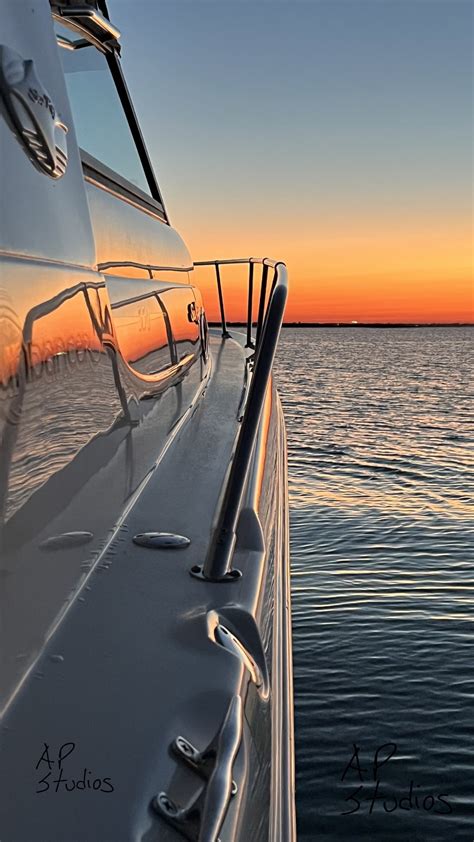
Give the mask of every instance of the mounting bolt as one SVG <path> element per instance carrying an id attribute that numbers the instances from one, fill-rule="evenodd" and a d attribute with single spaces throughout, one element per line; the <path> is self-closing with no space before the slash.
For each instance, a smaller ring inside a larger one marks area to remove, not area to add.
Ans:
<path id="1" fill-rule="evenodd" d="M 178 808 L 165 792 L 161 792 L 159 795 L 155 796 L 152 800 L 151 805 L 156 812 L 161 813 L 163 812 L 171 816 L 175 816 L 178 812 Z"/>
<path id="2" fill-rule="evenodd" d="M 237 568 L 233 568 L 225 573 L 225 575 L 219 578 L 209 578 L 204 575 L 203 566 L 199 565 L 193 565 L 189 571 L 190 575 L 202 581 L 217 583 L 233 582 L 241 578 L 242 574 Z"/>
<path id="3" fill-rule="evenodd" d="M 179 749 L 181 751 L 185 754 L 189 756 L 193 755 L 193 750 L 189 743 L 183 738 L 179 737 L 176 742 L 177 746 Z"/>

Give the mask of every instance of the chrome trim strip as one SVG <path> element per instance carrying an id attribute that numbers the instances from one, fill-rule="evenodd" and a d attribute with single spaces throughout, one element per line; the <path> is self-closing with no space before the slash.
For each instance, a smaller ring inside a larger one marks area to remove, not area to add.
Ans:
<path id="1" fill-rule="evenodd" d="M 89 20 L 101 30 L 114 39 L 118 40 L 121 36 L 120 30 L 115 26 L 95 9 L 91 7 L 80 6 L 74 7 L 67 6 L 59 9 L 60 18 L 73 18 L 77 17 L 81 18 L 85 18 Z"/>
<path id="2" fill-rule="evenodd" d="M 110 194 L 124 201 L 143 212 L 159 220 L 164 224 L 168 224 L 165 219 L 158 210 L 153 211 L 152 208 L 140 203 L 139 201 L 133 201 L 133 199 L 123 193 L 118 189 L 113 189 L 111 186 L 104 184 L 104 182 L 90 174 L 84 171 L 84 181 L 88 182 Z"/>
<path id="3" fill-rule="evenodd" d="M 22 261 L 30 265 L 39 264 L 49 265 L 65 268 L 69 268 L 75 271 L 84 271 L 90 276 L 91 271 L 96 271 L 98 267 L 90 265 L 71 263 L 66 261 L 62 261 L 54 258 L 49 258 L 33 255 L 31 256 L 20 253 L 5 250 L 0 248 L 0 258 L 15 261 Z M 99 285 L 103 285 L 102 281 Z"/>
<path id="4" fill-rule="evenodd" d="M 151 193 L 149 194 L 137 187 L 105 164 L 81 148 L 80 153 L 84 176 L 84 180 L 90 180 L 98 186 L 108 189 L 116 196 L 136 205 L 140 209 L 151 213 L 167 224 L 166 214 L 162 202 L 158 201 Z"/>
<path id="5" fill-rule="evenodd" d="M 149 264 L 144 264 L 132 261 L 110 261 L 98 264 L 98 271 L 104 271 L 108 269 L 124 267 L 129 267 L 143 269 L 149 271 L 157 271 L 188 272 L 193 270 L 193 266 L 187 267 L 164 266 Z"/>
<path id="6" fill-rule="evenodd" d="M 295 781 L 293 688 L 291 608 L 289 526 L 289 515 L 288 506 L 278 505 L 277 544 L 280 549 L 274 573 L 275 588 L 274 599 L 274 641 L 272 671 L 273 704 L 272 709 L 272 759 L 270 825 L 269 842 L 296 842 Z M 278 449 L 278 474 L 283 486 L 282 493 L 287 501 L 287 455 L 286 432 L 280 399 L 276 393 L 276 411 L 280 433 L 280 443 Z"/>

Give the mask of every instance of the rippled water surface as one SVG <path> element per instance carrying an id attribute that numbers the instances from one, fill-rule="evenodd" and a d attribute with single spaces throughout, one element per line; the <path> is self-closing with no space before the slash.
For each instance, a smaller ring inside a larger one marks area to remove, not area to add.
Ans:
<path id="1" fill-rule="evenodd" d="M 285 411 L 289 440 L 298 830 L 299 842 L 339 842 L 378 839 L 388 842 L 471 842 L 474 838 L 474 698 L 473 522 L 472 509 L 474 435 L 471 414 L 473 332 L 470 328 L 354 329 L 283 329 L 275 372 Z"/>

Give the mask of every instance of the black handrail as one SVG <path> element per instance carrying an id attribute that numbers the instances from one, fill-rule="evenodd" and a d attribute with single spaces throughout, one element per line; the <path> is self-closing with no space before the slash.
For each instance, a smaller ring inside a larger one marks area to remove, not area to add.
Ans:
<path id="1" fill-rule="evenodd" d="M 233 580 L 240 576 L 240 572 L 232 568 L 231 562 L 236 540 L 236 530 L 249 466 L 258 430 L 261 415 L 284 314 L 288 290 L 287 271 L 284 263 L 253 258 L 246 260 L 204 262 L 194 265 L 216 265 L 220 263 L 262 263 L 264 270 L 264 281 L 261 290 L 254 368 L 243 418 L 228 479 L 219 513 L 206 558 L 203 565 L 193 567 L 191 573 L 198 578 L 209 581 L 219 582 Z M 266 282 L 269 267 L 274 269 L 274 276 L 268 303 L 265 310 Z M 223 332 L 226 323 L 223 317 Z M 249 272 L 249 284 L 251 276 Z"/>
<path id="2" fill-rule="evenodd" d="M 260 298 L 257 322 L 256 345 L 258 347 L 263 326 L 263 321 L 265 309 L 266 292 L 268 275 L 268 267 L 265 263 L 263 266 L 260 293 Z"/>

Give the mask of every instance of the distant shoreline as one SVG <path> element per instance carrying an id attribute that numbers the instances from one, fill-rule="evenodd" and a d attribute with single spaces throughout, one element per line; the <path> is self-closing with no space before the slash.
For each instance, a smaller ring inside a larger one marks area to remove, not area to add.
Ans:
<path id="1" fill-rule="evenodd" d="M 452 327 L 474 327 L 474 323 L 365 323 L 361 322 L 353 323 L 330 323 L 308 322 L 284 322 L 282 328 L 388 328 L 386 329 L 441 327 L 441 328 Z M 248 322 L 227 322 L 227 327 L 246 327 Z M 221 322 L 209 322 L 209 327 L 219 327 Z M 255 327 L 257 323 L 253 323 Z"/>
<path id="2" fill-rule="evenodd" d="M 364 323 L 360 322 L 356 323 L 326 323 L 304 322 L 285 322 L 282 327 L 302 328 L 307 327 L 342 328 L 414 328 L 437 327 L 473 327 L 474 323 Z"/>

